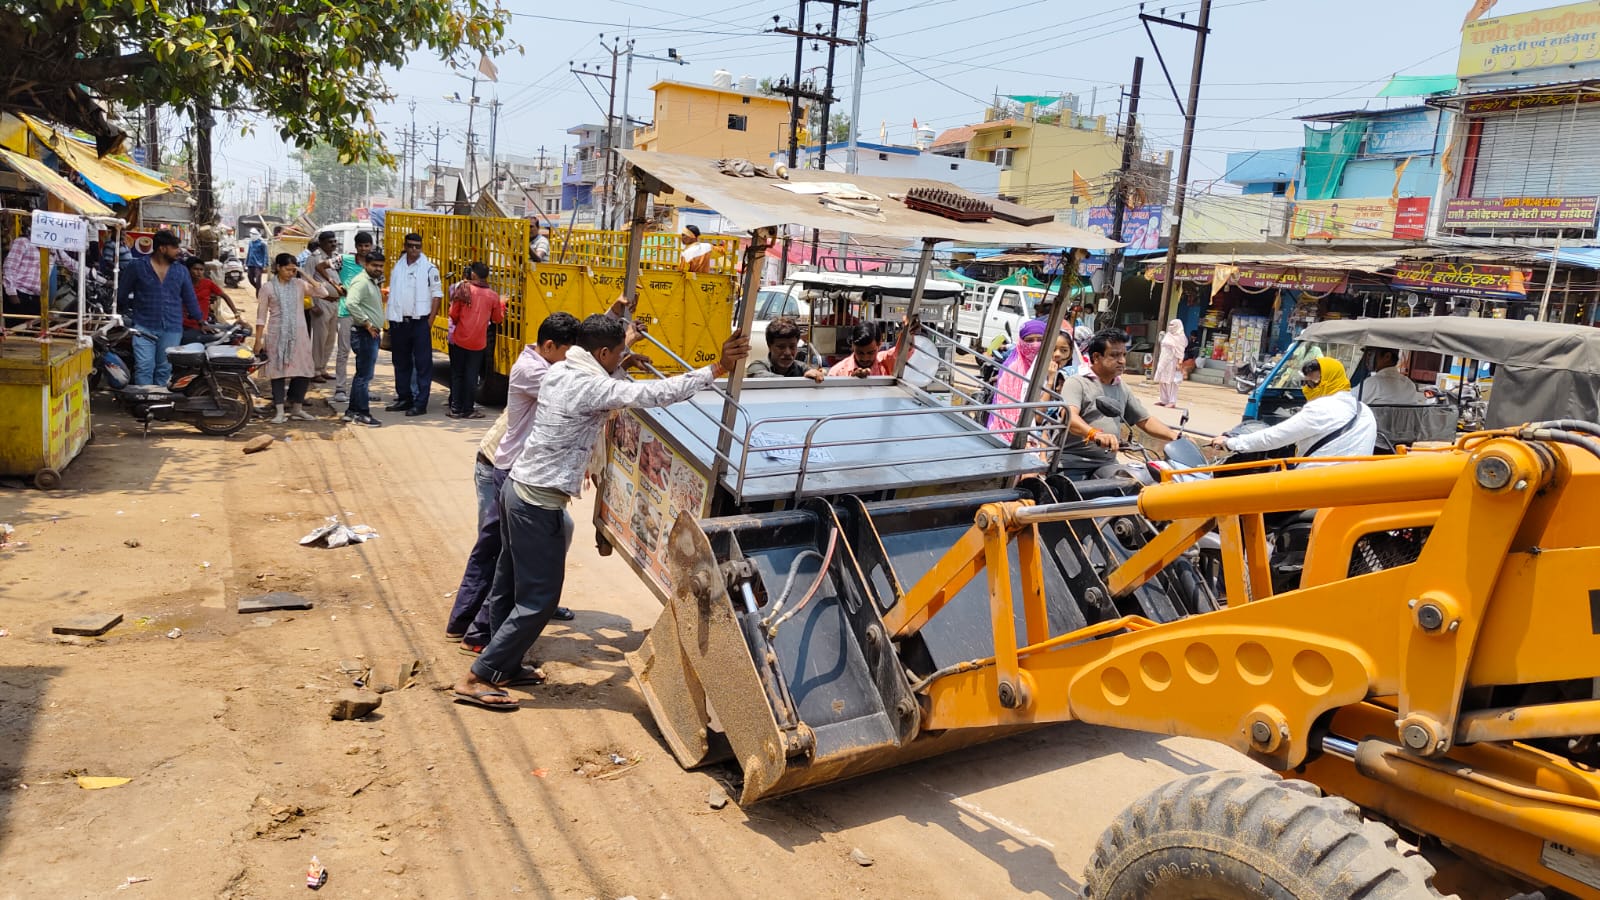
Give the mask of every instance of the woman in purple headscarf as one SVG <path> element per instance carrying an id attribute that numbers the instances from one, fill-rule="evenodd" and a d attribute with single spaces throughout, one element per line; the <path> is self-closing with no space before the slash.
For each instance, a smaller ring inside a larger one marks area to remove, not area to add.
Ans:
<path id="1" fill-rule="evenodd" d="M 1022 403 L 1034 362 L 1039 358 L 1048 323 L 1040 319 L 1034 319 L 1022 324 L 1018 334 L 1018 340 L 1012 351 L 1002 362 L 1003 367 L 997 378 L 992 402 L 996 404 Z M 1009 439 L 1017 421 L 1017 410 L 997 410 L 990 414 L 987 427 Z"/>

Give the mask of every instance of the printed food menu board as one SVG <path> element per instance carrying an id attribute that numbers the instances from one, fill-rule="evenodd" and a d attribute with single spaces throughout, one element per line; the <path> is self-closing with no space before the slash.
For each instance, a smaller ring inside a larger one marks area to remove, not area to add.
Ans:
<path id="1" fill-rule="evenodd" d="M 670 592 L 666 545 L 670 530 L 680 511 L 688 511 L 696 517 L 703 516 L 708 497 L 708 480 L 635 414 L 626 410 L 613 417 L 607 427 L 607 463 L 602 476 L 598 515 L 609 530 L 614 545 L 632 558 L 636 566 L 664 595 Z"/>

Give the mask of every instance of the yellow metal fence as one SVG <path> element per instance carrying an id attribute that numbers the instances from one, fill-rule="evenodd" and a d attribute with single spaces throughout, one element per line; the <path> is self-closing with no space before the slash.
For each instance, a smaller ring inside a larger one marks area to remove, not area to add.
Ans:
<path id="1" fill-rule="evenodd" d="M 528 222 L 521 219 L 392 212 L 385 218 L 384 239 L 387 271 L 400 258 L 406 233 L 422 235 L 424 253 L 438 265 L 446 294 L 472 261 L 483 260 L 491 269 L 489 283 L 507 303 L 506 321 L 498 329 L 492 345 L 491 368 L 497 375 L 506 376 L 526 344 L 535 342 L 539 324 L 552 312 L 565 311 L 580 318 L 605 311 L 622 293 L 628 232 L 578 229 L 569 245 L 566 262 L 530 265 Z M 645 239 L 637 315 L 653 336 L 694 367 L 713 361 L 731 330 L 735 284 L 732 261 L 737 258 L 736 238 L 706 238 L 713 246 L 713 274 L 694 275 L 677 271 L 679 244 L 676 234 L 648 234 Z M 447 352 L 448 304 L 446 300 L 432 328 L 434 350 Z M 642 348 L 662 371 L 673 375 L 684 368 L 647 346 Z M 552 259 L 559 257 L 564 231 L 552 235 Z"/>

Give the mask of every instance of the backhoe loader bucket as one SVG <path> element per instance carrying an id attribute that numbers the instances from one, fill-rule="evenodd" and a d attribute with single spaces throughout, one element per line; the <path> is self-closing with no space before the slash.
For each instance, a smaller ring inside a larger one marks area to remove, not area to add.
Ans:
<path id="1" fill-rule="evenodd" d="M 1022 499 L 1079 499 L 1077 486 L 1028 479 L 1020 489 L 870 503 L 848 496 L 835 505 L 814 498 L 794 510 L 701 520 L 681 514 L 669 535 L 670 598 L 656 624 L 630 663 L 663 736 L 683 767 L 691 768 L 733 757 L 744 773 L 743 804 L 905 763 L 1014 732 L 1018 726 L 923 732 L 914 681 L 940 669 L 994 654 L 989 595 L 982 579 L 973 579 L 925 627 L 897 641 L 882 617 L 971 525 L 983 504 Z M 1101 575 L 1143 543 L 1147 524 L 1112 521 L 1046 525 L 1040 531 L 1050 634 L 1058 635 L 1131 612 L 1159 622 L 1179 618 L 1210 599 L 1177 601 L 1175 585 L 1158 581 L 1114 606 Z M 1087 488 L 1101 495 L 1134 489 L 1124 482 L 1101 482 Z M 1022 640 L 1027 623 L 1019 606 L 1013 624 Z M 1011 571 L 1015 589 L 1021 579 L 1013 544 Z"/>

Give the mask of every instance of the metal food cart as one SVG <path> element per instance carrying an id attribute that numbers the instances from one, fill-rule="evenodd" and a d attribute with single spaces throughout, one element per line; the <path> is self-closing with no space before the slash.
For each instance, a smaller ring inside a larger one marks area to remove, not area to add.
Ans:
<path id="1" fill-rule="evenodd" d="M 760 261 L 779 223 L 921 241 L 921 254 L 904 306 L 911 325 L 896 334 L 898 350 L 895 375 L 867 378 L 745 380 L 742 368 L 688 401 L 660 409 L 623 411 L 610 425 L 595 514 L 596 528 L 664 600 L 669 594 L 666 535 L 681 512 L 696 517 L 795 507 L 814 497 L 907 498 L 956 486 L 968 489 L 1009 486 L 1019 477 L 1047 470 L 1062 422 L 1035 414 L 1056 404 L 1037 365 L 1026 396 L 987 403 L 949 382 L 907 377 L 908 347 L 930 341 L 942 353 L 956 341 L 919 321 L 935 245 L 946 240 L 1089 250 L 1119 246 L 1090 232 L 1050 222 L 1030 226 L 1005 222 L 958 221 L 900 203 L 910 189 L 958 190 L 936 181 L 791 171 L 786 179 L 729 177 L 709 160 L 668 154 L 621 151 L 637 188 L 624 294 L 637 297 L 639 254 L 649 194 L 675 190 L 749 227 L 736 320 L 740 331 L 749 334 L 760 284 Z M 842 182 L 859 194 L 882 198 L 877 214 L 865 217 L 826 202 L 812 185 Z M 1007 410 L 1017 427 L 992 432 L 983 422 L 995 410 Z M 1057 303 L 1048 334 L 1059 330 L 1066 305 Z M 673 355 L 652 337 L 656 352 Z"/>

